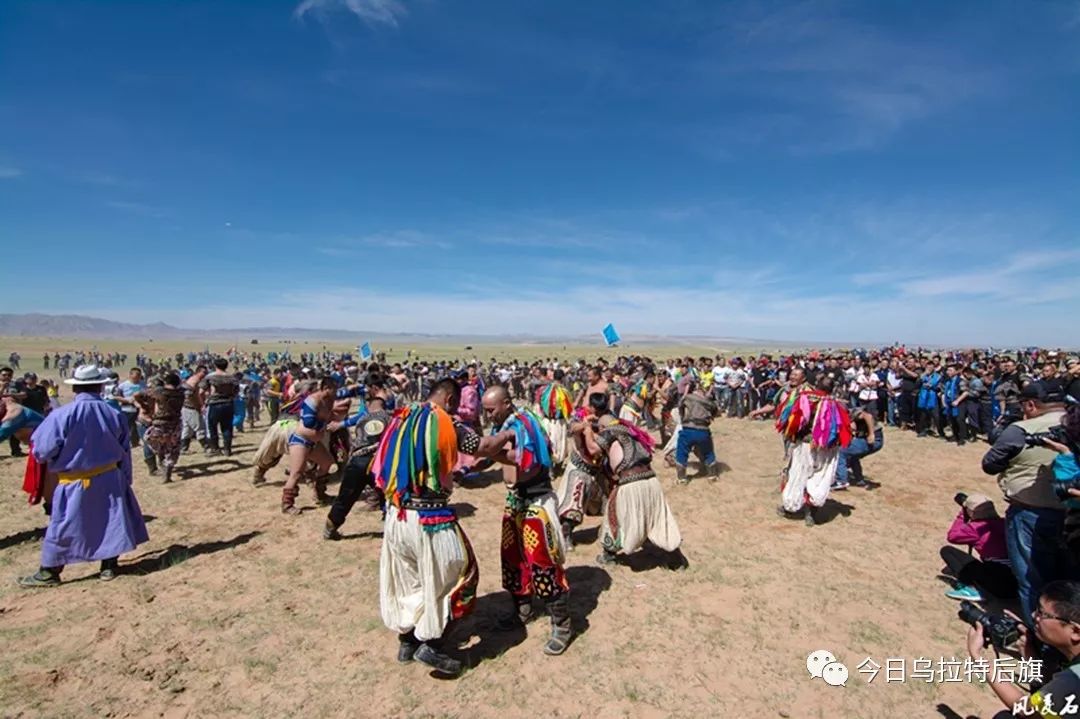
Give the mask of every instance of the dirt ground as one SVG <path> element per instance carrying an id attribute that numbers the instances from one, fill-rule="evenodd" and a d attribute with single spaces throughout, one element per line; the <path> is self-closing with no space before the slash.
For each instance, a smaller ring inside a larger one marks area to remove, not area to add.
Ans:
<path id="1" fill-rule="evenodd" d="M 262 429 L 238 435 L 232 459 L 183 455 L 179 481 L 163 486 L 136 462 L 135 486 L 152 540 L 121 559 L 124 574 L 110 584 L 98 582 L 96 565 L 71 566 L 60 588 L 31 591 L 18 588 L 13 579 L 36 568 L 46 516 L 20 492 L 23 463 L 0 446 L 0 714 L 5 717 L 280 716 L 482 717 L 545 714 L 560 717 L 776 716 L 783 717 L 990 717 L 999 707 L 989 687 L 959 683 L 865 681 L 855 668 L 863 659 L 964 657 L 965 626 L 956 617 L 956 603 L 943 596 L 938 552 L 954 512 L 953 493 L 979 490 L 995 498 L 995 484 L 978 469 L 982 445 L 961 448 L 889 429 L 884 450 L 865 461 L 866 473 L 880 488 L 833 493 L 818 527 L 776 517 L 781 443 L 768 423 L 721 419 L 712 426 L 719 456 L 729 467 L 719 482 L 675 486 L 671 469 L 659 470 L 682 531 L 689 570 L 670 572 L 649 552 L 608 570 L 595 565 L 597 518 L 586 519 L 568 566 L 577 639 L 563 657 L 545 657 L 546 619 L 520 634 L 497 633 L 493 619 L 511 605 L 499 586 L 499 524 L 504 493 L 492 475 L 454 493 L 457 509 L 479 557 L 481 576 L 479 607 L 452 635 L 472 669 L 456 681 L 434 680 L 421 665 L 395 663 L 396 638 L 379 620 L 377 584 L 381 521 L 358 505 L 343 528 L 345 540 L 326 543 L 320 535 L 326 510 L 316 508 L 309 488 L 301 496 L 302 515 L 293 519 L 278 513 L 282 467 L 271 471 L 269 487 L 253 488 L 248 465 Z M 850 669 L 847 687 L 832 687 L 806 673 L 806 656 L 826 648 Z"/>

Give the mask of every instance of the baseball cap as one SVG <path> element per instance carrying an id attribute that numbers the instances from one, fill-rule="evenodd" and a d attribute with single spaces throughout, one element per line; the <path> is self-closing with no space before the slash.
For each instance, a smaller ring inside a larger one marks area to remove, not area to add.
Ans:
<path id="1" fill-rule="evenodd" d="M 963 506 L 971 519 L 982 520 L 991 519 L 997 516 L 996 510 L 992 502 L 987 496 L 979 494 L 969 494 L 964 502 Z"/>

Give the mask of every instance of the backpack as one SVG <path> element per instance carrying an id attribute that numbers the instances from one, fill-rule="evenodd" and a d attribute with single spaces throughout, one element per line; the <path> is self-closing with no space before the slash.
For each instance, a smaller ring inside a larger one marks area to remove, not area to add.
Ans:
<path id="1" fill-rule="evenodd" d="M 468 383 L 463 386 L 457 414 L 460 419 L 467 423 L 473 423 L 479 420 L 480 400 L 478 390 L 476 385 L 472 383 Z"/>

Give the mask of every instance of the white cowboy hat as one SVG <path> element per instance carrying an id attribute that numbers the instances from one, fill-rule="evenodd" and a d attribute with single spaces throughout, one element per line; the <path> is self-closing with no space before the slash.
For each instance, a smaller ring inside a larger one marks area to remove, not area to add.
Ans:
<path id="1" fill-rule="evenodd" d="M 71 378 L 64 380 L 66 385 L 88 385 L 103 384 L 109 381 L 111 377 L 110 373 L 100 368 L 95 364 L 83 365 L 78 367 Z"/>

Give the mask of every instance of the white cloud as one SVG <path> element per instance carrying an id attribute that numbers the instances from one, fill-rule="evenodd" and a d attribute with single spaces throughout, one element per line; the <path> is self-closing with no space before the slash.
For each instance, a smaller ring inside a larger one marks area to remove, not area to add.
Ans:
<path id="1" fill-rule="evenodd" d="M 383 25 L 397 27 L 400 21 L 407 13 L 405 5 L 398 0 L 304 0 L 295 8 L 294 17 L 301 18 L 310 12 L 314 14 L 321 19 L 326 19 L 329 13 L 343 11 L 348 11 L 370 26 Z"/>
<path id="2" fill-rule="evenodd" d="M 168 309 L 98 309 L 91 314 L 142 322 L 165 321 L 181 327 L 234 328 L 257 326 L 292 326 L 363 331 L 433 334 L 496 335 L 522 334 L 555 337 L 593 336 L 608 322 L 615 322 L 622 334 L 687 335 L 716 338 L 737 337 L 841 345 L 895 341 L 953 346 L 1013 345 L 1080 346 L 1080 335 L 1052 309 L 1044 312 L 1025 303 L 997 298 L 933 295 L 896 299 L 880 295 L 858 296 L 838 293 L 801 296 L 785 291 L 780 285 L 751 289 L 760 279 L 752 276 L 741 282 L 733 273 L 730 286 L 701 290 L 663 284 L 569 286 L 546 289 L 522 276 L 511 276 L 500 286 L 484 285 L 482 291 L 438 293 L 426 282 L 417 289 L 382 289 L 341 286 L 255 298 L 247 302 Z"/>
<path id="3" fill-rule="evenodd" d="M 24 174 L 22 170 L 18 168 L 10 166 L 0 166 L 0 179 L 14 179 L 20 177 Z"/>
<path id="4" fill-rule="evenodd" d="M 855 274 L 851 279 L 856 286 L 886 290 L 902 304 L 913 302 L 938 302 L 955 309 L 954 301 L 971 301 L 972 312 L 992 318 L 998 311 L 1014 311 L 1020 307 L 1080 300 L 1080 286 L 1068 279 L 1080 272 L 1080 250 L 1033 250 L 1029 252 L 1001 257 L 991 265 L 981 261 L 970 263 L 952 270 L 935 267 L 932 271 L 913 272 L 908 270 L 876 271 Z"/>

